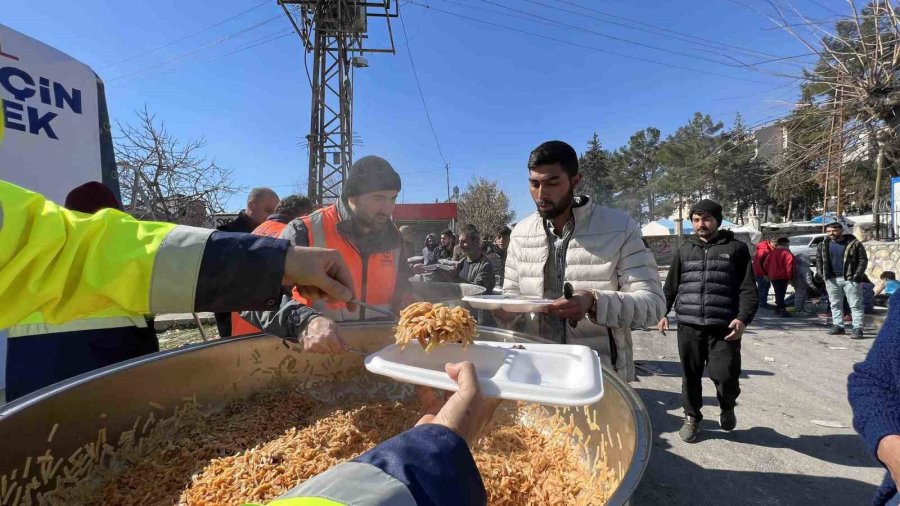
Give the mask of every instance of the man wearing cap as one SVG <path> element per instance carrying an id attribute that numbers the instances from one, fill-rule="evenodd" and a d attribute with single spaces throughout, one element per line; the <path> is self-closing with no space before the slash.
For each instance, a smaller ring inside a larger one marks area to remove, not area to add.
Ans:
<path id="1" fill-rule="evenodd" d="M 689 215 L 695 233 L 677 249 L 664 286 L 667 313 L 675 306 L 678 322 L 677 334 L 679 353 L 683 370 L 682 385 L 682 403 L 686 419 L 678 435 L 686 442 L 694 442 L 700 430 L 702 399 L 702 377 L 706 368 L 716 388 L 718 401 L 721 409 L 720 425 L 723 430 L 730 431 L 736 427 L 735 407 L 737 398 L 740 393 L 739 378 L 741 371 L 741 336 L 756 314 L 759 297 L 751 264 L 751 258 L 747 244 L 735 239 L 732 232 L 718 230 L 722 222 L 722 207 L 712 200 L 704 199 L 693 205 Z M 668 319 L 664 315 L 657 327 L 664 334 L 669 327 Z"/>
<path id="2" fill-rule="evenodd" d="M 345 181 L 343 194 L 338 201 L 311 214 L 291 221 L 282 232 L 281 238 L 290 240 L 293 245 L 330 248 L 338 251 L 350 269 L 354 279 L 354 292 L 360 302 L 386 310 L 398 311 L 400 304 L 399 296 L 407 292 L 408 280 L 400 266 L 401 235 L 391 218 L 401 186 L 400 176 L 385 159 L 375 156 L 365 156 L 354 163 Z M 301 338 L 306 350 L 328 353 L 340 353 L 347 348 L 338 335 L 335 322 L 381 319 L 383 315 L 362 307 L 351 312 L 345 304 L 303 299 L 295 291 L 292 299 L 285 298 L 279 310 L 266 312 L 243 312 L 241 317 L 267 332 L 285 338 Z"/>

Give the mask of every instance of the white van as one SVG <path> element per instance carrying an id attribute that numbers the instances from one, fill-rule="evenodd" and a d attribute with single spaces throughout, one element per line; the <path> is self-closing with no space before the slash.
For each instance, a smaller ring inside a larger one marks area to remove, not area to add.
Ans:
<path id="1" fill-rule="evenodd" d="M 119 198 L 119 190 L 112 138 L 102 82 L 91 68 L 57 49 L 0 24 L 0 108 L 3 114 L 3 136 L 0 146 L 0 178 L 39 193 L 60 204 L 69 191 L 89 181 L 101 181 Z"/>

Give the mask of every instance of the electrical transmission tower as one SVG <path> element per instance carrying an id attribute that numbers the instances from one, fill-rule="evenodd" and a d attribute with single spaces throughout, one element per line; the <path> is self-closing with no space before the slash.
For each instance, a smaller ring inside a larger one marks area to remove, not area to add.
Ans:
<path id="1" fill-rule="evenodd" d="M 397 0 L 278 0 L 304 44 L 305 50 L 312 53 L 312 74 L 310 78 L 312 97 L 310 132 L 307 137 L 309 153 L 308 195 L 315 204 L 323 204 L 337 199 L 352 161 L 353 132 L 352 127 L 353 87 L 353 69 L 368 66 L 364 53 L 396 53 L 391 28 L 391 19 L 399 15 Z M 377 48 L 369 44 L 369 18 L 384 18 L 386 25 L 389 42 Z"/>

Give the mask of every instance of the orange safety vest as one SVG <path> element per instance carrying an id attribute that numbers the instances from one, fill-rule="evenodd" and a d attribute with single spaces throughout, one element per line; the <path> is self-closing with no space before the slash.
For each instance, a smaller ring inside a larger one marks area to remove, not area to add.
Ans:
<path id="1" fill-rule="evenodd" d="M 396 286 L 400 254 L 399 247 L 390 251 L 371 254 L 364 259 L 355 246 L 343 237 L 337 230 L 337 225 L 341 219 L 336 205 L 330 205 L 302 218 L 308 232 L 308 239 L 310 247 L 323 247 L 337 250 L 351 271 L 358 300 L 385 310 L 389 310 Z M 316 300 L 311 304 L 294 290 L 293 298 L 304 304 L 310 305 L 325 316 L 337 322 L 382 318 L 382 315 L 361 309 L 356 312 L 349 312 L 344 303 L 327 303 L 322 300 Z"/>
<path id="2" fill-rule="evenodd" d="M 267 220 L 253 230 L 252 234 L 257 235 L 278 238 L 280 237 L 282 232 L 287 224 L 276 220 Z"/>
<path id="3" fill-rule="evenodd" d="M 231 312 L 232 334 L 233 337 L 252 334 L 262 333 L 263 331 L 240 317 L 238 312 Z M 253 230 L 252 234 L 256 235 L 279 238 L 287 224 L 274 220 L 267 220 Z"/>

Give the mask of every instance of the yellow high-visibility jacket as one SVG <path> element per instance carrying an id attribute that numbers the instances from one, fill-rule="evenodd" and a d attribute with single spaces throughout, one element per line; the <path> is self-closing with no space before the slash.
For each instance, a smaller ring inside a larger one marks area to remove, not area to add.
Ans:
<path id="1" fill-rule="evenodd" d="M 8 327 L 39 310 L 48 323 L 64 323 L 114 306 L 134 313 L 204 310 L 214 311 L 267 310 L 278 304 L 288 241 L 264 237 L 137 221 L 125 214 L 106 209 L 92 216 L 71 212 L 35 194 L 0 179 L 0 309 L 0 328 Z M 329 506 L 337 504 L 412 506 L 416 504 L 453 505 L 485 505 L 485 489 L 466 442 L 447 427 L 425 423 L 379 445 L 354 459 L 306 481 L 271 504 L 275 505 Z"/>
<path id="2" fill-rule="evenodd" d="M 163 223 L 139 221 L 124 213 L 109 209 L 90 215 L 70 211 L 36 194 L 0 179 L 0 308 L 0 329 L 14 325 L 39 310 L 47 324 L 57 324 L 91 315 L 110 308 L 119 308 L 131 313 L 151 313 L 259 309 L 272 309 L 280 299 L 280 286 L 288 242 L 273 239 Z"/>

